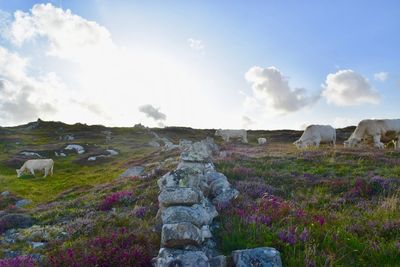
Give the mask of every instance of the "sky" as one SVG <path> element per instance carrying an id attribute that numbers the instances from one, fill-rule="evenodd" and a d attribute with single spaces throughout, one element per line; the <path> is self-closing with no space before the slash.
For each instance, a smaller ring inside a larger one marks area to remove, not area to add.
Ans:
<path id="1" fill-rule="evenodd" d="M 356 125 L 361 119 L 378 118 L 399 118 L 400 76 L 400 1 L 345 0 L 331 1 L 310 0 L 306 1 L 273 0 L 257 1 L 201 1 L 55 0 L 47 2 L 24 0 L 0 0 L 0 125 L 5 126 L 23 124 L 37 119 L 61 121 L 68 123 L 102 124 L 108 126 L 132 126 L 139 123 L 149 126 L 185 126 L 197 128 L 303 129 L 310 124 L 328 124 L 338 127 Z"/>

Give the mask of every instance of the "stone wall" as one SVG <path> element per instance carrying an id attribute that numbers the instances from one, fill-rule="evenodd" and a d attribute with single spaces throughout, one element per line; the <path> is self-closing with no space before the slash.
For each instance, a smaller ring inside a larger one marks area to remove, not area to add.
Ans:
<path id="1" fill-rule="evenodd" d="M 187 267 L 191 266 L 202 267 L 219 267 L 226 266 L 226 257 L 219 254 L 216 248 L 216 243 L 212 236 L 213 220 L 218 214 L 216 208 L 217 204 L 222 206 L 238 196 L 238 191 L 231 186 L 224 174 L 217 172 L 212 162 L 212 156 L 218 152 L 218 147 L 210 137 L 199 142 L 181 141 L 179 145 L 181 149 L 181 158 L 176 170 L 169 172 L 157 181 L 161 192 L 158 198 L 159 202 L 159 210 L 157 215 L 158 227 L 161 232 L 161 246 L 158 256 L 152 260 L 155 267 Z M 248 262 L 264 263 L 263 254 L 263 248 L 259 248 L 255 259 L 251 250 L 236 251 L 233 258 L 236 266 L 250 266 Z M 279 252 L 271 248 L 264 248 L 268 249 L 268 256 L 274 261 L 266 260 L 273 265 L 253 265 L 256 266 L 279 266 L 280 261 Z"/>

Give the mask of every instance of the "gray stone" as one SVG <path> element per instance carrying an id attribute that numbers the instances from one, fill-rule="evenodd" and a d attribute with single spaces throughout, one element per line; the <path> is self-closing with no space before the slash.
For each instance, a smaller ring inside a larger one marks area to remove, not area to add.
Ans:
<path id="1" fill-rule="evenodd" d="M 198 251 L 170 249 L 163 248 L 159 250 L 159 254 L 157 258 L 153 260 L 154 267 L 210 267 L 207 256 L 202 251 Z"/>
<path id="2" fill-rule="evenodd" d="M 140 166 L 133 166 L 124 171 L 119 177 L 119 178 L 134 177 L 140 176 L 144 174 L 144 167 Z"/>
<path id="3" fill-rule="evenodd" d="M 2 197 L 6 197 L 10 195 L 10 192 L 9 191 L 5 191 L 0 194 Z"/>
<path id="4" fill-rule="evenodd" d="M 178 164 L 177 168 L 178 170 L 181 169 L 188 169 L 186 168 L 192 169 L 197 172 L 204 174 L 208 172 L 215 172 L 215 168 L 213 163 L 194 162 L 186 161 L 182 161 Z"/>
<path id="5" fill-rule="evenodd" d="M 201 230 L 193 224 L 185 222 L 180 223 L 170 224 L 164 224 L 162 228 L 161 243 L 161 247 L 174 248 L 182 248 L 188 245 L 193 245 L 198 246 L 202 241 Z"/>
<path id="6" fill-rule="evenodd" d="M 151 141 L 147 143 L 149 144 L 148 145 L 152 147 L 159 148 L 160 146 L 161 145 L 157 142 L 155 141 Z"/>
<path id="7" fill-rule="evenodd" d="M 1 217 L 0 218 L 0 225 L 2 226 L 0 230 L 5 231 L 9 229 L 16 228 L 25 228 L 29 227 L 33 225 L 34 221 L 29 215 L 12 213 L 10 214 L 6 214 Z"/>
<path id="8" fill-rule="evenodd" d="M 185 222 L 193 224 L 200 228 L 204 225 L 208 225 L 212 223 L 213 220 L 218 214 L 216 210 L 210 210 L 212 208 L 207 209 L 201 205 L 196 204 L 192 206 L 174 206 L 167 208 L 162 211 L 161 217 L 164 224 L 173 224 L 183 222 Z M 208 235 L 207 238 L 211 238 Z M 204 236 L 204 234 L 201 235 Z"/>
<path id="9" fill-rule="evenodd" d="M 23 200 L 18 200 L 15 204 L 15 205 L 17 208 L 21 208 L 25 206 L 30 204 L 31 202 L 32 204 L 32 201 L 27 199 L 21 199 Z"/>
<path id="10" fill-rule="evenodd" d="M 44 246 L 47 244 L 43 242 L 30 242 L 31 245 L 33 249 L 39 248 Z"/>
<path id="11" fill-rule="evenodd" d="M 214 257 L 209 260 L 210 267 L 225 267 L 227 266 L 227 262 L 226 257 L 227 256 L 221 255 Z"/>
<path id="12" fill-rule="evenodd" d="M 208 186 L 206 181 L 206 177 L 201 173 L 195 170 L 188 168 L 184 168 L 186 169 L 181 169 L 169 172 L 159 179 L 157 183 L 161 191 L 162 190 L 167 187 L 189 187 L 197 189 L 203 191 L 208 191 Z"/>
<path id="13" fill-rule="evenodd" d="M 159 202 L 164 206 L 166 207 L 174 205 L 191 205 L 195 204 L 200 203 L 203 194 L 196 190 L 189 187 L 165 187 L 160 194 L 158 198 Z"/>
<path id="14" fill-rule="evenodd" d="M 213 197 L 212 202 L 215 206 L 216 205 L 224 204 L 229 202 L 233 199 L 236 199 L 239 194 L 239 193 L 236 189 L 232 188 L 228 188 L 230 189 L 227 189 L 222 192 L 214 198 Z"/>
<path id="15" fill-rule="evenodd" d="M 218 148 L 215 148 L 216 145 L 214 143 L 212 139 L 207 139 L 199 142 L 191 143 L 187 142 L 180 148 L 184 151 L 181 154 L 181 160 L 185 161 L 198 162 L 211 162 L 212 160 L 212 156 Z"/>
<path id="16" fill-rule="evenodd" d="M 282 264 L 279 251 L 274 248 L 266 247 L 251 249 L 243 250 L 237 250 L 232 252 L 233 261 L 236 267 L 281 267 Z"/>

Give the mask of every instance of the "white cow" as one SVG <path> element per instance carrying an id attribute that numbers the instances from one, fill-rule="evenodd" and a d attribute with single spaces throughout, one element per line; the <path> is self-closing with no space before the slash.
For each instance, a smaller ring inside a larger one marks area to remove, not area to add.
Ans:
<path id="1" fill-rule="evenodd" d="M 51 175 L 53 175 L 53 171 L 54 161 L 51 159 L 32 159 L 26 161 L 21 168 L 16 170 L 17 174 L 17 177 L 19 177 L 27 170 L 33 175 L 35 175 L 35 170 L 44 170 L 44 177 L 46 177 L 49 173 L 49 171 Z"/>
<path id="2" fill-rule="evenodd" d="M 392 132 L 397 136 L 397 143 L 396 147 L 399 147 L 400 143 L 400 119 L 384 119 L 380 120 L 361 120 L 355 130 L 349 138 L 349 139 L 344 142 L 344 147 L 354 147 L 358 145 L 364 139 L 371 137 L 373 138 L 374 146 L 381 149 L 384 148 L 384 144 L 381 142 L 381 138 L 385 136 L 387 133 Z"/>
<path id="3" fill-rule="evenodd" d="M 267 143 L 267 139 L 265 138 L 260 137 L 260 138 L 257 139 L 259 145 L 263 145 Z"/>
<path id="4" fill-rule="evenodd" d="M 247 131 L 245 130 L 225 130 L 219 129 L 215 131 L 215 136 L 221 136 L 225 142 L 229 142 L 230 138 L 241 138 L 243 143 L 248 143 L 247 136 Z"/>
<path id="5" fill-rule="evenodd" d="M 302 135 L 299 140 L 296 141 L 292 144 L 295 144 L 297 148 L 302 148 L 314 145 L 318 148 L 321 142 L 325 142 L 332 143 L 334 147 L 336 144 L 336 132 L 334 128 L 332 126 L 328 125 L 309 125 L 304 131 Z"/>

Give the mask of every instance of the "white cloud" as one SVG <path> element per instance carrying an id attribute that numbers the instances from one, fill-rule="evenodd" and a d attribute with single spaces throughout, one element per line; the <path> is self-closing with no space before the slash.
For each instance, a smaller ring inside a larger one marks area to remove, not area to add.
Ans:
<path id="1" fill-rule="evenodd" d="M 269 106 L 278 111 L 289 112 L 293 112 L 315 103 L 319 98 L 319 96 L 310 96 L 304 88 L 290 88 L 288 79 L 275 67 L 262 68 L 255 65 L 254 67 L 250 68 L 245 75 L 246 80 L 252 84 L 253 93 L 255 99 L 262 101 L 265 105 Z M 249 102 L 255 101 L 253 100 Z"/>
<path id="2" fill-rule="evenodd" d="M 156 121 L 162 121 L 166 120 L 166 115 L 158 110 L 160 109 L 158 108 L 156 108 L 149 104 L 138 107 L 140 108 L 138 110 L 146 115 L 146 117 L 154 119 Z"/>
<path id="3" fill-rule="evenodd" d="M 0 111 L 2 115 L 0 119 L 1 123 L 6 121 L 16 123 L 36 119 L 39 117 L 46 117 L 46 115 L 56 112 L 55 102 L 53 91 L 61 85 L 54 73 L 49 73 L 37 77 L 33 77 L 27 74 L 28 72 L 29 61 L 16 53 L 12 53 L 5 48 L 0 46 Z"/>
<path id="4" fill-rule="evenodd" d="M 337 72 L 332 74 L 328 74 L 324 86 L 323 84 L 324 89 L 322 95 L 327 99 L 328 103 L 332 103 L 339 106 L 354 106 L 366 103 L 376 104 L 379 103 L 380 97 L 377 91 L 373 89 L 367 79 L 352 70 L 340 70 Z"/>
<path id="5" fill-rule="evenodd" d="M 202 40 L 195 39 L 191 38 L 190 37 L 187 41 L 191 49 L 192 47 L 192 49 L 200 52 L 204 52 L 205 46 Z"/>
<path id="6" fill-rule="evenodd" d="M 16 11 L 14 15 L 15 18 L 11 26 L 10 37 L 13 43 L 19 46 L 29 41 L 35 40 L 36 38 L 43 37 L 47 39 L 49 44 L 49 49 L 48 54 L 57 57 L 71 59 L 79 59 L 83 57 L 89 57 L 100 56 L 102 51 L 113 46 L 109 31 L 95 22 L 87 20 L 79 16 L 72 14 L 70 10 L 64 10 L 55 7 L 51 3 L 46 4 L 35 4 L 29 14 L 21 11 Z"/>
<path id="7" fill-rule="evenodd" d="M 387 80 L 389 75 L 387 72 L 379 72 L 374 74 L 374 79 L 379 81 L 383 82 Z"/>

